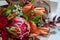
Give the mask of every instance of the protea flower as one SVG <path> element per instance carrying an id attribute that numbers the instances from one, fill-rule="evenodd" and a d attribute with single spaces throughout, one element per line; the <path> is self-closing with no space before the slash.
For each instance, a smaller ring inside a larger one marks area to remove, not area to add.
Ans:
<path id="1" fill-rule="evenodd" d="M 20 17 L 16 17 L 10 25 L 11 26 L 8 30 L 9 32 L 17 38 L 20 38 L 21 40 L 25 39 L 23 40 L 28 40 L 28 36 L 30 31 L 30 28 L 29 23 L 22 18 Z"/>

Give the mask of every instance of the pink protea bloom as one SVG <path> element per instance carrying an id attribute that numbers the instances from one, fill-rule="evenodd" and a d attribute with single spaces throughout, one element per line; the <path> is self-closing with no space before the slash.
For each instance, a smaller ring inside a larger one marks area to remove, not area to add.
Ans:
<path id="1" fill-rule="evenodd" d="M 11 26 L 15 26 L 19 29 L 20 33 L 19 31 L 17 38 L 21 38 L 19 39 L 24 40 L 22 39 L 27 40 L 29 35 L 30 29 L 29 23 L 25 20 L 23 19 L 25 18 L 17 17 L 16 17 L 10 25 Z M 25 37 L 25 35 L 26 35 L 26 36 Z"/>

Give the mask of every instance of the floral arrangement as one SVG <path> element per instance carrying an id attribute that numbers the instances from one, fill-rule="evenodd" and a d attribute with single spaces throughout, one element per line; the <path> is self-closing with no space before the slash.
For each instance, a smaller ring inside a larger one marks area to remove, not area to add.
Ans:
<path id="1" fill-rule="evenodd" d="M 35 1 L 33 0 L 31 2 L 31 3 L 27 3 L 29 4 L 24 4 L 24 5 L 19 2 L 15 3 L 17 4 L 12 4 L 7 7 L 8 8 L 0 7 L 0 32 L 2 39 L 3 40 L 10 40 L 8 39 L 13 40 L 31 40 L 30 37 L 34 37 L 37 39 L 31 39 L 34 40 L 39 40 L 34 36 L 38 35 L 42 35 L 41 34 L 45 35 L 49 34 L 50 30 L 48 27 L 51 26 L 53 27 L 56 26 L 53 21 L 53 23 L 51 23 L 47 20 L 49 19 L 47 18 L 43 15 L 47 14 L 48 9 L 47 11 L 46 8 L 42 7 L 35 7 L 32 3 L 33 2 Z"/>

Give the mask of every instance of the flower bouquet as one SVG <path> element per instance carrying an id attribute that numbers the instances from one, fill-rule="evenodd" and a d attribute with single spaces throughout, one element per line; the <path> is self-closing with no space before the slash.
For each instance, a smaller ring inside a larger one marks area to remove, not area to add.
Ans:
<path id="1" fill-rule="evenodd" d="M 29 1 L 25 0 L 24 1 L 22 0 L 5 0 L 7 1 L 9 5 L 5 6 L 7 7 L 3 6 L 5 7 L 1 6 L 0 9 L 0 32 L 2 39 L 3 40 L 40 40 L 35 36 L 42 35 L 40 34 L 44 35 L 48 35 L 50 31 L 51 30 L 47 27 L 52 26 L 54 29 L 54 26 L 56 26 L 53 21 L 51 24 L 48 19 L 49 18 L 45 16 L 48 15 L 49 11 L 50 13 L 50 8 L 49 4 L 45 1 L 43 0 L 41 1 L 37 0 L 37 2 L 36 2 L 33 0 L 27 0 Z M 36 5 L 39 5 L 37 6 L 33 5 L 36 3 Z M 43 6 L 44 5 L 46 6 Z"/>

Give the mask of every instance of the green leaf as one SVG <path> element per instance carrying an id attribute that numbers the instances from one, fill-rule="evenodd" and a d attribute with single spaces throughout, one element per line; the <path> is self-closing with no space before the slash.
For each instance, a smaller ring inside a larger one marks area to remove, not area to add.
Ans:
<path id="1" fill-rule="evenodd" d="M 6 16 L 10 14 L 12 11 L 11 9 L 7 9 L 5 12 L 5 14 Z"/>
<path id="2" fill-rule="evenodd" d="M 15 8 L 14 4 L 10 5 L 9 5 L 7 9 L 11 9 L 11 10 L 15 9 Z"/>
<path id="3" fill-rule="evenodd" d="M 28 20 L 28 15 L 24 14 L 23 15 L 24 19 L 27 20 Z"/>
<path id="4" fill-rule="evenodd" d="M 30 19 L 37 25 L 41 25 L 42 23 L 42 16 L 34 16 L 34 17 Z M 39 22 L 39 20 L 40 20 L 40 21 Z"/>
<path id="5" fill-rule="evenodd" d="M 14 4 L 13 4 L 9 6 L 8 7 L 6 11 L 5 10 L 5 15 L 8 16 L 12 11 L 15 7 L 14 8 Z"/>
<path id="6" fill-rule="evenodd" d="M 35 0 L 31 0 L 32 5 L 33 4 Z"/>
<path id="7" fill-rule="evenodd" d="M 24 5 L 20 2 L 16 3 L 20 6 L 22 6 Z"/>

